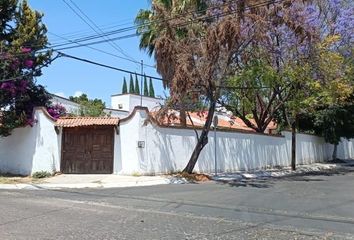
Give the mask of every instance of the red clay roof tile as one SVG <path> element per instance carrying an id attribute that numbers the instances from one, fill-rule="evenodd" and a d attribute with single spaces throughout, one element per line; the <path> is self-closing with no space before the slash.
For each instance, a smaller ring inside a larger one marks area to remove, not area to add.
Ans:
<path id="1" fill-rule="evenodd" d="M 244 130 L 246 131 L 255 132 L 255 130 L 249 127 L 239 118 L 234 116 L 228 115 L 219 115 L 218 126 L 219 128 Z M 179 126 L 181 125 L 180 121 L 178 117 L 179 113 L 176 111 L 171 111 L 174 117 L 167 118 L 167 116 L 163 116 L 160 118 L 156 116 L 157 112 L 150 112 L 150 115 L 158 121 L 160 125 L 169 126 Z M 190 127 L 194 126 L 199 127 L 203 126 L 208 112 L 206 111 L 202 113 L 190 112 L 189 114 L 193 121 L 193 125 L 192 123 L 188 117 L 187 119 L 187 126 Z M 266 132 L 271 131 L 276 129 L 277 127 L 276 123 L 272 121 L 267 127 Z M 252 119 L 249 120 L 255 124 L 255 121 Z"/>
<path id="2" fill-rule="evenodd" d="M 59 118 L 55 124 L 56 126 L 65 127 L 71 127 L 90 126 L 98 126 L 96 125 L 102 126 L 106 125 L 107 126 L 114 125 L 118 125 L 119 121 L 119 118 L 109 117 L 65 117 L 63 118 Z"/>

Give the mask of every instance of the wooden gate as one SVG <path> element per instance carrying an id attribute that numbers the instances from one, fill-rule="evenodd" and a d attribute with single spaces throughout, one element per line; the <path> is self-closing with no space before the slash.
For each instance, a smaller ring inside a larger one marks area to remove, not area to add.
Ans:
<path id="1" fill-rule="evenodd" d="M 91 127 L 85 127 L 63 128 L 62 149 L 61 172 L 65 173 L 88 174 L 109 174 L 113 173 L 114 138 L 114 131 L 112 126 L 95 126 Z"/>

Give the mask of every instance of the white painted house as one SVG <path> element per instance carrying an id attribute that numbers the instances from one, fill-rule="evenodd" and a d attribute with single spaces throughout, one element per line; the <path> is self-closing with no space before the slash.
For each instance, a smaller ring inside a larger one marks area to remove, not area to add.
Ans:
<path id="1" fill-rule="evenodd" d="M 160 104 L 159 100 L 149 99 L 144 103 L 151 107 L 143 107 L 136 104 L 137 96 L 113 95 L 112 100 L 112 107 L 118 107 L 117 104 L 123 104 L 121 111 L 127 110 L 127 116 L 94 118 L 85 117 L 73 118 L 64 118 L 57 121 L 51 118 L 45 108 L 36 108 L 34 115 L 36 122 L 33 127 L 16 128 L 11 136 L 4 138 L 0 138 L 0 172 L 8 172 L 28 175 L 40 170 L 47 171 L 60 171 L 66 173 L 87 173 L 142 174 L 165 173 L 182 170 L 187 163 L 197 141 L 194 129 L 177 125 L 166 125 L 156 120 L 150 110 L 154 109 L 154 104 Z M 284 132 L 280 135 L 271 135 L 255 133 L 245 129 L 236 120 L 232 123 L 221 118 L 215 140 L 213 131 L 209 136 L 209 142 L 203 150 L 197 163 L 195 171 L 209 173 L 214 171 L 215 141 L 216 143 L 217 169 L 221 172 L 233 172 L 239 170 L 246 170 L 261 169 L 277 166 L 289 166 L 291 157 L 291 136 L 290 132 Z M 297 134 L 297 152 L 296 156 L 298 164 L 305 164 L 329 160 L 333 149 L 332 145 L 325 143 L 323 138 L 305 134 Z M 354 141 L 343 140 L 338 147 L 338 157 L 347 159 L 354 158 Z"/>
<path id="2" fill-rule="evenodd" d="M 103 110 L 108 116 L 123 118 L 128 116 L 134 109 L 137 106 L 147 107 L 150 111 L 159 108 L 164 104 L 164 100 L 160 98 L 156 98 L 144 96 L 133 94 L 116 94 L 111 96 L 111 107 Z M 80 113 L 80 104 L 77 103 L 67 98 L 53 94 L 51 94 L 52 99 L 51 100 L 53 104 L 59 104 L 65 107 L 68 113 L 71 113 L 77 115 Z"/>
<path id="3" fill-rule="evenodd" d="M 68 113 L 70 113 L 75 115 L 79 115 L 80 113 L 80 104 L 77 103 L 61 96 L 55 95 L 56 94 L 51 94 L 51 102 L 54 104 L 58 104 L 64 106 Z M 114 117 L 121 117 L 119 118 L 125 117 L 129 115 L 129 111 L 123 110 L 125 109 L 111 108 L 105 108 L 103 111 L 108 115 Z"/>
<path id="4" fill-rule="evenodd" d="M 129 111 L 127 112 L 131 113 L 137 105 L 138 106 L 146 107 L 151 111 L 160 107 L 164 104 L 164 100 L 160 98 L 156 98 L 144 96 L 133 94 L 116 94 L 111 96 L 111 108 L 124 111 Z"/>
<path id="5" fill-rule="evenodd" d="M 53 104 L 54 105 L 58 104 L 59 105 L 63 105 L 61 106 L 65 107 L 66 111 L 69 113 L 78 115 L 80 112 L 80 104 L 79 104 L 61 96 L 56 95 L 54 94 L 50 94 L 51 96 L 51 101 Z"/>

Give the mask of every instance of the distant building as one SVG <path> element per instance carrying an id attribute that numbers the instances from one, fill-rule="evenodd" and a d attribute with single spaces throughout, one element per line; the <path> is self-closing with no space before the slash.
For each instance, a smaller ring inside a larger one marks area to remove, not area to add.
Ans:
<path id="1" fill-rule="evenodd" d="M 111 109 L 114 109 L 124 111 L 128 111 L 130 114 L 136 106 L 138 106 L 147 107 L 150 111 L 158 109 L 163 103 L 164 105 L 164 100 L 160 98 L 156 98 L 127 93 L 129 94 L 116 94 L 111 96 Z"/>
<path id="2" fill-rule="evenodd" d="M 80 104 L 79 104 L 68 99 L 54 94 L 50 94 L 52 98 L 51 101 L 54 104 L 52 105 L 58 104 L 62 105 L 66 110 L 67 112 L 73 114 L 78 115 L 80 111 Z"/>
<path id="3" fill-rule="evenodd" d="M 76 115 L 79 115 L 80 113 L 80 104 L 77 103 L 66 98 L 53 94 L 51 94 L 52 97 L 51 102 L 54 104 L 59 104 L 63 106 L 64 106 L 68 113 Z M 102 111 L 104 112 L 109 116 L 113 117 L 117 117 L 122 118 L 126 117 L 129 115 L 129 111 L 122 110 L 109 108 L 106 108 Z"/>

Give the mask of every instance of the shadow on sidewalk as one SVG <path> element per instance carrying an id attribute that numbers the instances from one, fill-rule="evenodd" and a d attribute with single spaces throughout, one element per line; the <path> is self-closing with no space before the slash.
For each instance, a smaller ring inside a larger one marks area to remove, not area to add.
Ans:
<path id="1" fill-rule="evenodd" d="M 335 163 L 331 162 L 327 163 L 332 165 L 335 164 L 335 168 L 331 169 L 326 169 L 318 171 L 319 170 L 313 171 L 302 172 L 296 173 L 297 172 L 292 173 L 282 176 L 272 177 L 274 176 L 265 176 L 253 178 L 246 178 L 226 179 L 214 180 L 219 184 L 226 184 L 232 187 L 245 187 L 264 188 L 268 188 L 273 186 L 276 182 L 283 181 L 306 182 L 316 182 L 325 181 L 329 180 L 321 177 L 326 177 L 336 175 L 344 175 L 354 173 L 354 163 L 342 162 Z"/>

